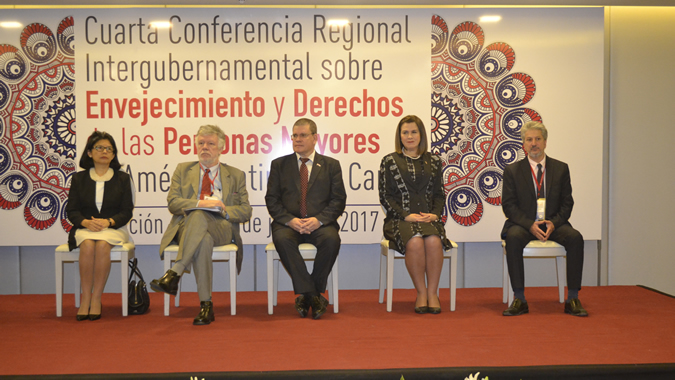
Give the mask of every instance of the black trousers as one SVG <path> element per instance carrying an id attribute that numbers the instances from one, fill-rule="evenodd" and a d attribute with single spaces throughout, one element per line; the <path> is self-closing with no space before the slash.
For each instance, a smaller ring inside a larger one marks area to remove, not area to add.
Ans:
<path id="1" fill-rule="evenodd" d="M 292 280 L 295 294 L 322 293 L 326 290 L 327 280 L 338 255 L 341 242 L 337 225 L 322 226 L 310 234 L 301 234 L 289 227 L 273 222 L 272 229 L 272 238 L 284 268 L 287 270 Z M 310 274 L 298 248 L 301 243 L 311 243 L 318 249 L 314 262 L 312 273 Z"/>
<path id="2" fill-rule="evenodd" d="M 582 235 L 570 225 L 567 224 L 554 229 L 549 239 L 562 245 L 566 249 L 567 284 L 569 289 L 580 289 L 581 285 L 584 255 L 584 243 Z M 524 288 L 524 274 L 523 251 L 526 245 L 531 241 L 537 239 L 529 231 L 518 225 L 514 225 L 508 229 L 505 235 L 507 263 L 511 284 L 514 289 Z"/>

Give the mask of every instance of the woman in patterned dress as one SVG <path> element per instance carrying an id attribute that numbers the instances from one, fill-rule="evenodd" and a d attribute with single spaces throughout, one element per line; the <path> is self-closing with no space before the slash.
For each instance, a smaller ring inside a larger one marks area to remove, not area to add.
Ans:
<path id="1" fill-rule="evenodd" d="M 428 152 L 428 140 L 423 122 L 416 116 L 410 115 L 400 119 L 395 136 L 395 152 L 388 154 L 382 159 L 379 171 L 379 192 L 380 202 L 386 212 L 383 229 L 384 237 L 389 240 L 389 247 L 405 255 L 405 263 L 417 292 L 414 312 L 439 314 L 441 310 L 438 294 L 438 288 L 443 262 L 443 251 L 451 248 L 450 243 L 445 234 L 444 224 L 440 221 L 445 199 L 442 178 L 442 163 L 440 158 Z"/>
<path id="2" fill-rule="evenodd" d="M 68 218 L 73 225 L 69 235 L 69 246 L 70 250 L 80 247 L 79 268 L 82 293 L 81 305 L 77 314 L 77 321 L 99 319 L 101 315 L 101 298 L 111 268 L 110 255 L 111 247 L 131 241 L 126 226 L 131 219 L 134 206 L 130 176 L 126 173 L 119 170 L 121 166 L 117 157 L 117 148 L 113 137 L 106 132 L 96 131 L 89 137 L 79 164 L 84 170 L 73 175 L 66 210 Z"/>

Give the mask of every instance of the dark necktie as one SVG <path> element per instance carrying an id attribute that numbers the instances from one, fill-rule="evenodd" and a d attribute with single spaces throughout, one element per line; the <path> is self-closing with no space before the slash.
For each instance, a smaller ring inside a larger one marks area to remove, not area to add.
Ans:
<path id="1" fill-rule="evenodd" d="M 537 175 L 537 187 L 538 191 L 537 194 L 537 198 L 545 198 L 545 192 L 544 185 L 542 179 L 542 175 L 543 173 L 541 164 L 538 164 L 537 167 L 538 168 Z"/>
<path id="2" fill-rule="evenodd" d="M 209 175 L 210 171 L 210 169 L 206 168 L 204 172 L 204 175 L 202 179 L 202 183 L 201 187 L 200 198 L 202 200 L 206 197 L 211 195 L 212 194 L 211 189 L 211 183 Z"/>
<path id="3" fill-rule="evenodd" d="M 310 159 L 306 158 L 301 158 L 302 163 L 300 167 L 300 185 L 301 189 L 300 210 L 300 216 L 303 218 L 307 216 L 307 210 L 306 199 L 308 184 L 308 169 L 305 163 Z"/>

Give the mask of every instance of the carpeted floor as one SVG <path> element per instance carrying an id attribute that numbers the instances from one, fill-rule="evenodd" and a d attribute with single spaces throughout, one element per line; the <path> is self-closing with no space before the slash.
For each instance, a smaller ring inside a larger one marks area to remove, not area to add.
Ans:
<path id="1" fill-rule="evenodd" d="M 340 313 L 334 314 L 331 307 L 320 320 L 300 319 L 292 305 L 294 297 L 290 292 L 280 292 L 274 315 L 267 315 L 266 292 L 240 292 L 237 296 L 237 316 L 230 316 L 229 293 L 214 293 L 216 321 L 208 326 L 192 326 L 192 320 L 198 312 L 196 293 L 183 293 L 180 308 L 171 307 L 171 316 L 163 316 L 163 296 L 151 292 L 151 310 L 146 315 L 122 317 L 120 294 L 105 294 L 102 320 L 76 322 L 73 295 L 65 295 L 63 317 L 55 317 L 55 295 L 0 295 L 0 331 L 4 341 L 0 348 L 0 375 L 211 372 L 412 368 L 545 366 L 566 365 L 675 363 L 675 299 L 640 287 L 585 287 L 579 295 L 590 315 L 587 319 L 563 314 L 563 305 L 558 302 L 557 288 L 527 288 L 530 314 L 517 317 L 502 317 L 501 288 L 457 289 L 457 311 L 449 312 L 448 289 L 441 289 L 443 312 L 438 315 L 418 315 L 413 312 L 414 290 L 395 289 L 393 312 L 387 314 L 385 305 L 377 302 L 378 290 L 340 290 Z"/>

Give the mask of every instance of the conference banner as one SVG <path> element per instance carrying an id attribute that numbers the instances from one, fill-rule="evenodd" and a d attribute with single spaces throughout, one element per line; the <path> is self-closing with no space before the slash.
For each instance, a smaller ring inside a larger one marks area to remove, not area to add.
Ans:
<path id="1" fill-rule="evenodd" d="M 134 218 L 127 226 L 136 244 L 157 245 L 170 218 L 165 201 L 176 164 L 196 160 L 195 133 L 201 124 L 218 124 L 227 135 L 220 161 L 245 171 L 253 217 L 241 227 L 244 244 L 265 244 L 271 241 L 270 222 L 264 200 L 270 161 L 292 152 L 292 125 L 298 118 L 312 118 L 318 125 L 316 152 L 339 159 L 347 192 L 347 208 L 338 222 L 344 244 L 372 244 L 381 240 L 383 213 L 378 197 L 377 178 L 381 157 L 394 150 L 396 124 L 404 115 L 417 114 L 425 123 L 431 151 L 443 158 L 446 201 L 444 216 L 449 237 L 458 242 L 496 241 L 505 218 L 501 209 L 501 182 L 504 166 L 524 158 L 518 130 L 528 120 L 544 121 L 549 130 L 548 154 L 570 164 L 575 201 L 572 223 L 590 240 L 600 239 L 602 162 L 604 18 L 602 8 L 521 9 L 391 8 L 199 8 L 4 10 L 0 22 L 15 22 L 16 28 L 0 27 L 0 227 L 3 232 L 2 246 L 53 245 L 64 241 L 71 226 L 65 215 L 69 184 L 89 135 L 95 130 L 108 131 L 115 139 L 121 164 L 134 180 L 135 202 Z"/>

